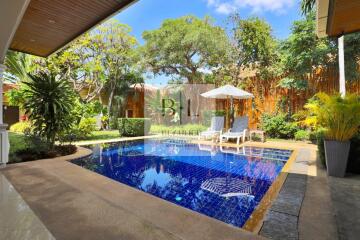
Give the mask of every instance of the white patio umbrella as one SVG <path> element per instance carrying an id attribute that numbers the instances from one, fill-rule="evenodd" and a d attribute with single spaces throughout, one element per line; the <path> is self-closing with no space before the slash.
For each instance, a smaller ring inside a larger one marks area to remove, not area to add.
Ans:
<path id="1" fill-rule="evenodd" d="M 249 99 L 254 98 L 254 95 L 241 89 L 235 87 L 231 85 L 226 85 L 221 87 L 220 87 L 201 94 L 201 96 L 206 97 L 204 98 L 221 99 L 229 99 L 230 97 L 231 105 L 231 112 L 233 112 L 233 108 L 234 106 L 233 101 L 234 97 L 236 99 Z"/>
<path id="2" fill-rule="evenodd" d="M 223 99 L 233 98 L 238 99 L 249 99 L 254 97 L 253 94 L 252 94 L 241 89 L 235 87 L 231 85 L 227 85 L 220 87 L 201 94 L 201 96 L 206 97 L 204 98 Z"/>

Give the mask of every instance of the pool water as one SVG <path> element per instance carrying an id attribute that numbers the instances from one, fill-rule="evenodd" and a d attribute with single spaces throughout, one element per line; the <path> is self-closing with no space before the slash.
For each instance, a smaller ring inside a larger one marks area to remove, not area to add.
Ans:
<path id="1" fill-rule="evenodd" d="M 278 175 L 291 154 L 291 150 L 252 147 L 226 148 L 204 145 L 190 144 L 183 140 L 159 139 L 133 141 L 91 146 L 94 152 L 92 156 L 72 161 L 73 163 L 122 183 L 189 209 L 238 227 L 242 227 L 250 216 Z"/>

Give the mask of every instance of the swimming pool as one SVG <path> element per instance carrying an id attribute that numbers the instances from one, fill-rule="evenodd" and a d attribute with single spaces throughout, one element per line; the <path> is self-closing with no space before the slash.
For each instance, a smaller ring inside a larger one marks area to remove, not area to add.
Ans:
<path id="1" fill-rule="evenodd" d="M 250 216 L 280 172 L 291 154 L 292 150 L 282 150 L 278 149 L 253 147 L 229 148 L 206 145 L 191 144 L 184 140 L 164 139 L 150 139 L 148 140 L 132 141 L 90 146 L 94 152 L 92 156 L 71 161 L 73 163 L 127 185 L 200 213 L 238 227 L 242 227 Z"/>

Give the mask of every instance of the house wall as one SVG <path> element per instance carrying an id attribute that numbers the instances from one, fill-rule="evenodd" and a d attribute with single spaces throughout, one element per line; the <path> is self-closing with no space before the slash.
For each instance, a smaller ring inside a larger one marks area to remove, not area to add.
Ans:
<path id="1" fill-rule="evenodd" d="M 144 116 L 144 91 L 137 89 L 136 90 L 128 95 L 127 100 L 126 111 L 127 111 L 129 115 L 126 117 L 139 118 L 143 118 Z M 130 113 L 130 112 L 132 112 L 131 116 Z"/>
<path id="2" fill-rule="evenodd" d="M 5 93 L 17 87 L 17 85 L 16 84 L 12 84 L 4 83 L 3 90 L 4 88 L 3 95 L 3 117 L 4 123 L 8 125 L 8 128 L 15 123 L 19 122 L 20 120 L 20 116 L 21 114 L 18 106 L 9 106 L 9 103 Z"/>
<path id="3" fill-rule="evenodd" d="M 19 122 L 20 112 L 19 107 L 15 106 L 8 106 L 4 105 L 3 108 L 4 119 L 4 123 L 8 125 L 8 130 L 10 126 L 18 122 Z"/>

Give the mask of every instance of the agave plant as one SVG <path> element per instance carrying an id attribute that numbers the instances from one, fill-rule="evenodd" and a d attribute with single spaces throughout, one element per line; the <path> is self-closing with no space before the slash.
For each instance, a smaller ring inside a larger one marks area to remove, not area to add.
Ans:
<path id="1" fill-rule="evenodd" d="M 324 133 L 327 140 L 343 141 L 347 141 L 353 137 L 358 131 L 360 124 L 360 100 L 358 96 L 350 94 L 343 98 L 339 95 L 330 96 L 324 93 L 319 93 L 315 95 L 315 99 L 306 104 L 305 107 L 309 112 L 308 116 L 304 122 L 308 125 L 314 126 L 316 128 L 324 128 Z"/>
<path id="2" fill-rule="evenodd" d="M 55 142 L 56 136 L 62 131 L 70 127 L 71 123 L 71 112 L 73 108 L 74 94 L 68 81 L 64 79 L 60 79 L 52 74 L 42 72 L 36 75 L 29 74 L 30 81 L 23 83 L 27 86 L 24 90 L 24 108 L 34 127 L 34 132 L 41 137 L 45 138 L 50 147 L 53 147 Z"/>

